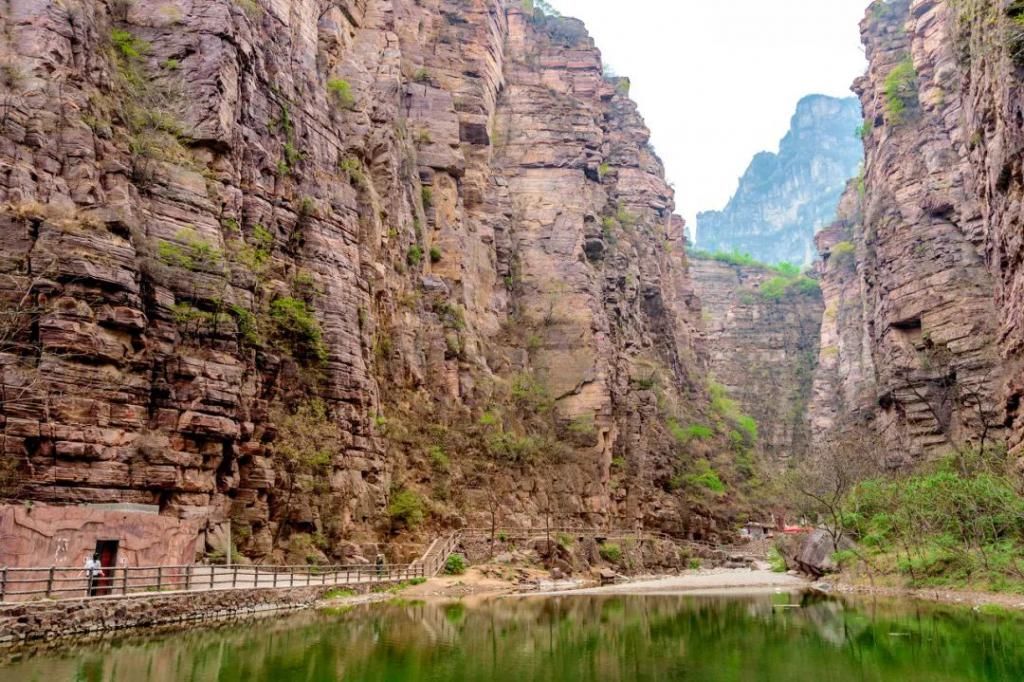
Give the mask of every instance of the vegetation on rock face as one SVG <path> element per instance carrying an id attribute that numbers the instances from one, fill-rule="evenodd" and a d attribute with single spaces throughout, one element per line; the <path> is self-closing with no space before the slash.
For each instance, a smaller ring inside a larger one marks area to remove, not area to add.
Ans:
<path id="1" fill-rule="evenodd" d="M 353 109 L 355 105 L 355 99 L 349 82 L 343 79 L 337 78 L 332 78 L 327 81 L 327 88 L 335 103 L 342 109 Z"/>
<path id="2" fill-rule="evenodd" d="M 289 525 L 295 505 L 296 494 L 301 492 L 320 506 L 325 506 L 328 501 L 325 495 L 330 486 L 330 475 L 334 458 L 341 454 L 342 433 L 336 423 L 328 412 L 326 404 L 320 399 L 310 399 L 300 403 L 293 411 L 279 404 L 272 408 L 269 416 L 275 427 L 274 436 L 268 446 L 268 450 L 277 466 L 285 473 L 285 498 L 281 506 L 275 537 L 280 537 L 284 529 Z"/>
<path id="3" fill-rule="evenodd" d="M 883 94 L 885 102 L 885 110 L 889 123 L 896 125 L 903 123 L 909 111 L 916 107 L 918 102 L 917 83 L 917 73 L 911 57 L 907 56 L 896 66 L 890 71 L 885 80 Z"/>
<path id="4" fill-rule="evenodd" d="M 599 546 L 599 555 L 606 561 L 613 563 L 618 563 L 622 560 L 623 554 L 621 547 L 615 543 L 605 543 Z"/>
<path id="5" fill-rule="evenodd" d="M 423 522 L 425 515 L 425 505 L 421 496 L 414 491 L 404 488 L 393 491 L 388 508 L 388 514 L 393 524 L 411 529 L 415 528 Z"/>
<path id="6" fill-rule="evenodd" d="M 694 473 L 686 474 L 683 478 L 684 482 L 694 488 L 705 490 L 717 495 L 725 493 L 726 487 L 718 474 L 707 460 L 697 460 Z"/>
<path id="7" fill-rule="evenodd" d="M 270 317 L 277 327 L 279 334 L 297 359 L 311 359 L 314 364 L 324 364 L 328 358 L 328 350 L 323 338 L 321 327 L 310 307 L 304 301 L 291 297 L 280 297 L 270 303 Z"/>
<path id="8" fill-rule="evenodd" d="M 774 265 L 759 262 L 749 254 L 736 251 L 712 251 L 692 250 L 689 254 L 691 258 L 716 261 L 739 267 L 761 268 L 777 274 L 761 284 L 758 291 L 765 300 L 778 301 L 789 295 L 816 295 L 820 290 L 820 284 L 814 279 L 802 273 L 799 266 L 789 263 Z"/>

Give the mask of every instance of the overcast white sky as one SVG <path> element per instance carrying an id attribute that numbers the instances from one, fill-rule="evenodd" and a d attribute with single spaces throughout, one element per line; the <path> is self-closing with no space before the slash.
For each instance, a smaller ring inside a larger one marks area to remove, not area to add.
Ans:
<path id="1" fill-rule="evenodd" d="M 564 15 L 582 18 L 601 49 L 606 64 L 632 80 L 632 94 L 653 133 L 653 145 L 666 164 L 669 180 L 676 185 L 678 209 L 693 230 L 697 211 L 724 207 L 752 156 L 760 150 L 776 151 L 800 97 L 814 93 L 847 96 L 852 82 L 866 67 L 857 27 L 869 0 L 602 0 L 551 0 L 551 4 Z"/>

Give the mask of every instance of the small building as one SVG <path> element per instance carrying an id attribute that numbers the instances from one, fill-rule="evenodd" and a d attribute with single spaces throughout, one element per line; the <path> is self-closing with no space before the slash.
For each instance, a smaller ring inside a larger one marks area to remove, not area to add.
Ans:
<path id="1" fill-rule="evenodd" d="M 108 590 L 119 574 L 118 569 L 167 565 L 185 565 L 194 563 L 196 545 L 199 535 L 199 522 L 160 515 L 156 506 L 125 504 L 102 504 L 57 506 L 34 503 L 0 505 L 0 569 L 55 567 L 61 577 L 78 575 L 88 558 L 97 553 L 105 574 L 105 586 Z M 22 585 L 21 589 L 29 589 L 32 585 Z"/>

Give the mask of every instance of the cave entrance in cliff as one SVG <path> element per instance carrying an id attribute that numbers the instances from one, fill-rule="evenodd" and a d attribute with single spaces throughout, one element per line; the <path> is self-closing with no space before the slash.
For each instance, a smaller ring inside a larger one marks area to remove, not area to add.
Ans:
<path id="1" fill-rule="evenodd" d="M 100 564 L 103 570 L 103 575 L 96 580 L 93 588 L 92 595 L 103 595 L 110 594 L 113 583 L 113 574 L 117 564 L 117 556 L 119 548 L 119 540 L 96 540 L 95 552 L 99 557 Z"/>

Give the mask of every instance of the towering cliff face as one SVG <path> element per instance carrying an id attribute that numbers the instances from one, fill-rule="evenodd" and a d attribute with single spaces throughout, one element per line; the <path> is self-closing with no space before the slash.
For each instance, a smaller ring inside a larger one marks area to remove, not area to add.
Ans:
<path id="1" fill-rule="evenodd" d="M 783 463 L 799 466 L 800 460 L 808 454 L 810 435 L 807 417 L 818 350 L 823 308 L 821 292 L 814 287 L 803 291 L 794 286 L 778 291 L 779 274 L 762 266 L 733 264 L 710 259 L 692 258 L 691 275 L 704 312 L 702 344 L 708 354 L 710 374 L 758 425 L 757 449 L 768 470 L 778 470 Z"/>
<path id="2" fill-rule="evenodd" d="M 833 424 L 843 415 L 874 421 L 901 459 L 928 457 L 970 444 L 993 444 L 1008 435 L 1011 446 L 1019 451 L 1024 430 L 1016 419 L 1021 392 L 1020 227 L 1022 124 L 1019 67 L 1013 60 L 1019 3 L 915 1 L 874 2 L 861 26 L 870 64 L 867 75 L 855 84 L 871 129 L 866 137 L 867 161 L 862 182 L 848 191 L 839 222 L 820 236 L 826 309 L 813 418 L 820 427 Z"/>
<path id="3" fill-rule="evenodd" d="M 243 551 L 260 557 L 276 544 L 306 554 L 343 552 L 343 541 L 416 524 L 424 514 L 436 525 L 552 519 L 650 525 L 703 537 L 714 531 L 715 502 L 677 484 L 697 459 L 717 461 L 716 441 L 682 447 L 665 426 L 709 412 L 705 381 L 694 345 L 700 307 L 689 283 L 681 220 L 673 216 L 673 196 L 624 81 L 603 79 L 599 54 L 577 20 L 526 16 L 518 2 L 493 0 L 171 0 L 162 3 L 17 0 L 10 2 L 0 43 L 3 77 L 0 278 L 6 308 L 2 333 L 3 446 L 7 495 L 56 502 L 131 502 L 159 504 L 163 513 L 207 520 L 213 528 L 230 518 Z"/>
<path id="4" fill-rule="evenodd" d="M 701 212 L 697 219 L 697 241 L 703 251 L 737 251 L 750 254 L 762 262 L 809 264 L 817 255 L 813 245 L 813 233 L 834 219 L 837 204 L 847 180 L 855 175 L 862 158 L 861 144 L 854 134 L 861 121 L 860 105 L 854 97 L 841 99 L 812 94 L 799 102 L 789 131 L 780 143 L 779 153 L 763 152 L 755 156 L 739 183 L 737 191 L 723 211 Z"/>

